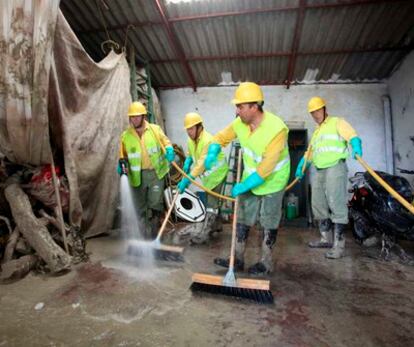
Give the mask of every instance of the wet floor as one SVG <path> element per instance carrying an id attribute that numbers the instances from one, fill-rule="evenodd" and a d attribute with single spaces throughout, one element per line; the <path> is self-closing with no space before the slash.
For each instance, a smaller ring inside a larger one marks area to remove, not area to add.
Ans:
<path id="1" fill-rule="evenodd" d="M 323 250 L 313 250 L 306 247 L 306 242 L 317 234 L 314 230 L 290 228 L 280 232 L 275 253 L 275 271 L 270 280 L 275 302 L 271 307 L 212 295 L 193 295 L 189 289 L 192 273 L 225 274 L 211 262 L 214 257 L 227 254 L 230 240 L 229 232 L 218 234 L 208 245 L 188 246 L 185 250 L 185 263 L 157 262 L 150 268 L 136 258 L 125 256 L 126 244 L 116 235 L 92 239 L 87 243 L 91 258 L 89 263 L 79 265 L 71 272 L 61 277 L 29 276 L 17 283 L 0 286 L 0 346 L 394 346 L 414 345 L 414 268 L 394 263 L 386 263 L 363 256 L 361 248 L 348 239 L 346 257 L 339 260 L 325 260 Z M 257 260 L 260 240 L 252 234 L 248 247 L 246 261 L 249 266 Z"/>

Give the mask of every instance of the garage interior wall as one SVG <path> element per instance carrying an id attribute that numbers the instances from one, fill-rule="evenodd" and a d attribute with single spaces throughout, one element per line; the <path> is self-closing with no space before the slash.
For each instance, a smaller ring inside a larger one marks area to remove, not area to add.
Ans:
<path id="1" fill-rule="evenodd" d="M 392 120 L 394 144 L 394 154 L 395 168 L 400 168 L 414 170 L 414 52 L 411 52 L 405 59 L 393 74 L 388 81 L 389 94 L 391 98 Z M 408 179 L 412 186 L 414 186 L 414 175 L 403 175 Z M 397 169 L 396 174 L 400 174 Z"/>
<path id="2" fill-rule="evenodd" d="M 379 83 L 376 84 L 309 85 L 294 86 L 289 89 L 283 86 L 263 86 L 265 101 L 264 108 L 278 115 L 287 122 L 303 122 L 310 137 L 315 128 L 315 123 L 307 112 L 307 102 L 313 96 L 318 95 L 326 99 L 328 114 L 343 117 L 356 129 L 363 142 L 364 158 L 375 169 L 386 171 L 385 128 L 385 122 L 383 102 L 383 96 L 388 94 L 386 84 Z M 167 90 L 160 91 L 161 103 L 166 124 L 166 131 L 171 140 L 186 149 L 186 134 L 183 128 L 183 117 L 188 112 L 195 111 L 200 113 L 205 121 L 206 129 L 213 134 L 230 123 L 235 116 L 235 108 L 230 102 L 233 97 L 236 86 L 229 87 L 212 87 L 198 88 L 196 93 L 190 88 Z M 355 160 L 348 160 L 349 175 L 357 171 L 364 171 Z"/>

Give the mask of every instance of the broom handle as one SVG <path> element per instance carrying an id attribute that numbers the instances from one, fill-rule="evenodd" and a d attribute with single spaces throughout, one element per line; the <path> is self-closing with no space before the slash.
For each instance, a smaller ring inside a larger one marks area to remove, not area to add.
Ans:
<path id="1" fill-rule="evenodd" d="M 179 195 L 179 191 L 177 189 L 177 192 L 176 192 L 169 208 L 166 215 L 160 228 L 157 236 L 155 240 L 156 241 L 160 241 L 161 238 L 168 222 L 170 216 L 175 205 L 177 199 Z"/>
<path id="2" fill-rule="evenodd" d="M 356 155 L 356 157 L 359 162 L 374 178 L 381 186 L 385 189 L 396 199 L 406 208 L 413 214 L 414 214 L 414 206 L 412 205 L 408 202 L 380 177 L 359 155 Z"/>
<path id="3" fill-rule="evenodd" d="M 234 268 L 235 248 L 236 236 L 237 218 L 239 201 L 239 197 L 236 197 L 234 207 L 234 211 L 232 225 L 232 235 L 231 248 L 230 255 L 229 270 Z M 239 183 L 240 180 L 242 156 L 242 149 L 240 148 L 238 156 L 237 172 L 236 183 Z"/>

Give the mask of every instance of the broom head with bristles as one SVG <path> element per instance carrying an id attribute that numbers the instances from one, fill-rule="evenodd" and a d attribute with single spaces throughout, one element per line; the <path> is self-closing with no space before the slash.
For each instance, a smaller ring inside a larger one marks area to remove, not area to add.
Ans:
<path id="1" fill-rule="evenodd" d="M 131 240 L 128 245 L 127 254 L 135 256 L 145 256 L 149 251 L 153 252 L 154 256 L 159 259 L 166 260 L 180 261 L 184 261 L 183 254 L 184 248 L 182 247 L 168 245 L 164 245 L 157 241 L 148 242 L 144 241 L 135 240 Z"/>
<path id="2" fill-rule="evenodd" d="M 267 280 L 261 280 L 240 278 L 236 278 L 234 285 L 226 285 L 223 276 L 210 275 L 206 274 L 196 273 L 192 277 L 193 282 L 190 288 L 193 292 L 205 292 L 209 293 L 235 297 L 251 300 L 263 304 L 273 304 L 274 302 L 273 294 L 270 290 L 270 282 Z"/>

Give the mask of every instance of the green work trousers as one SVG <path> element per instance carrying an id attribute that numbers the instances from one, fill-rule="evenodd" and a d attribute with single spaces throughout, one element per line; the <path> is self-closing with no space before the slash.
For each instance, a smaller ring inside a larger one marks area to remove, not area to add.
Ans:
<path id="1" fill-rule="evenodd" d="M 219 198 L 216 197 L 210 194 L 206 193 L 207 195 L 207 205 L 206 207 L 207 209 L 218 210 L 219 204 Z M 221 192 L 222 186 L 223 184 L 221 183 L 213 189 L 212 190 L 213 192 L 218 193 L 220 194 Z"/>
<path id="2" fill-rule="evenodd" d="M 255 195 L 251 192 L 240 195 L 239 200 L 238 219 L 238 223 L 252 227 L 258 222 L 263 229 L 277 229 L 281 220 L 282 210 L 282 203 L 284 194 L 284 190 L 266 195 Z"/>
<path id="3" fill-rule="evenodd" d="M 330 219 L 333 223 L 346 224 L 348 223 L 347 190 L 347 184 L 348 170 L 345 161 L 341 160 L 334 166 L 324 169 L 317 169 L 312 181 L 312 209 L 315 219 L 319 220 Z"/>
<path id="4" fill-rule="evenodd" d="M 141 221 L 146 223 L 151 220 L 155 213 L 158 212 L 160 213 L 164 211 L 163 197 L 164 189 L 164 180 L 157 177 L 155 170 L 141 170 L 141 183 L 139 187 L 133 189 L 133 195 L 135 208 L 136 208 Z"/>

